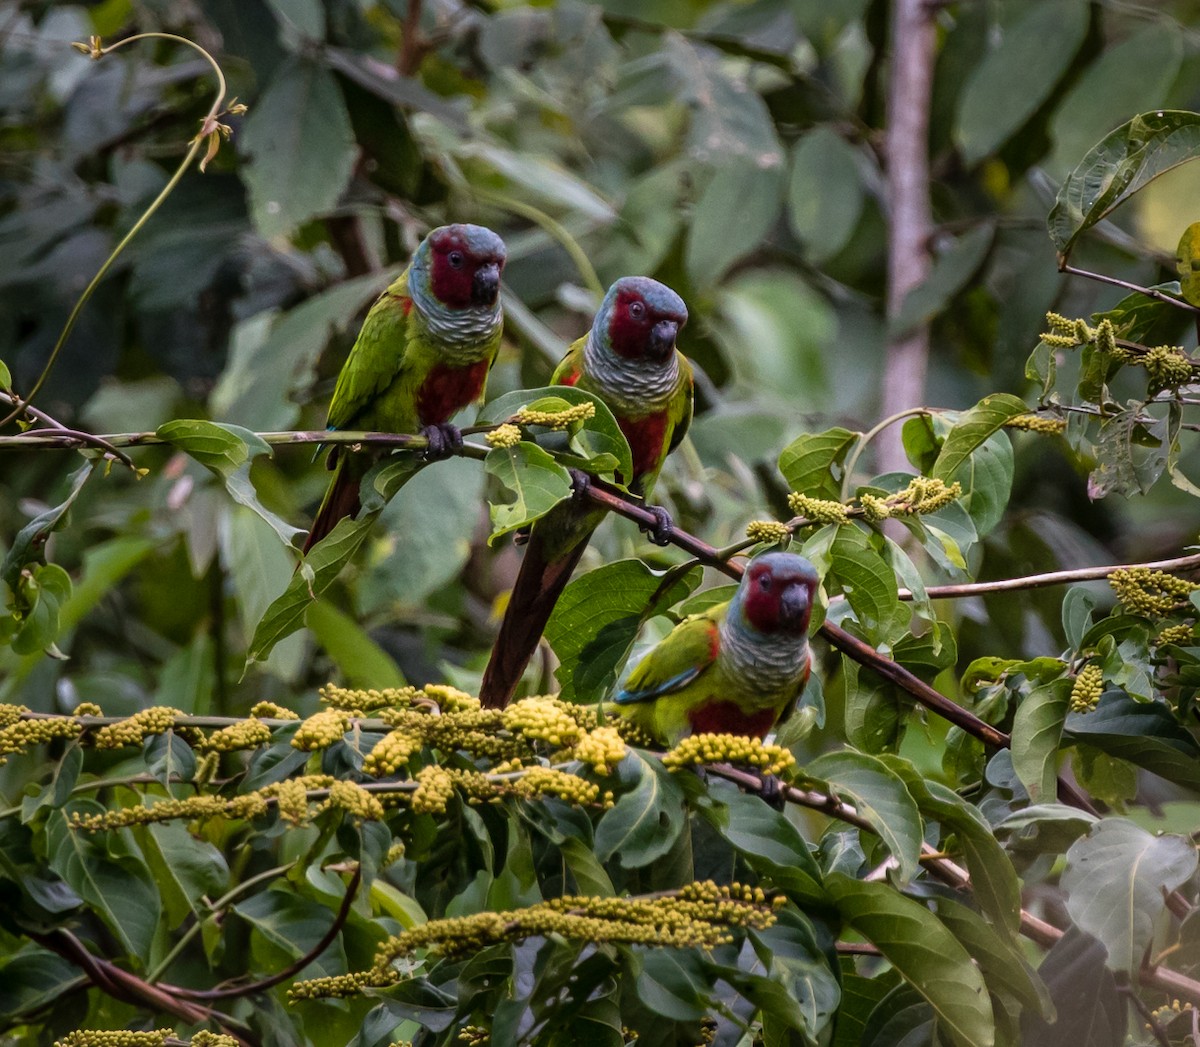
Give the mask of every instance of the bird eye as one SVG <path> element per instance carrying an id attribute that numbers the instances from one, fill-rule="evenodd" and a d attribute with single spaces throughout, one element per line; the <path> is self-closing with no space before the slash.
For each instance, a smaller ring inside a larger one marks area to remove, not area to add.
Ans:
<path id="1" fill-rule="evenodd" d="M 465 261 L 464 254 L 460 251 L 455 250 L 450 252 L 447 257 L 450 266 L 454 269 L 461 269 Z"/>
<path id="2" fill-rule="evenodd" d="M 640 302 L 634 301 L 629 307 L 629 314 L 635 319 L 641 319 L 645 313 L 645 306 Z"/>
<path id="3" fill-rule="evenodd" d="M 758 579 L 759 585 L 762 590 L 767 591 L 771 589 L 772 580 L 770 575 L 766 574 L 761 574 Z"/>

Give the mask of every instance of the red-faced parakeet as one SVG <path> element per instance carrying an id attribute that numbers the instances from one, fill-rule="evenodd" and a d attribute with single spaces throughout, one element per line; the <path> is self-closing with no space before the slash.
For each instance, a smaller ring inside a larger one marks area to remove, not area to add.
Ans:
<path id="1" fill-rule="evenodd" d="M 688 318 L 683 300 L 667 286 L 647 277 L 622 277 L 609 288 L 588 334 L 573 344 L 553 374 L 552 383 L 573 386 L 596 395 L 610 408 L 632 451 L 633 476 L 619 478 L 635 494 L 648 498 L 667 454 L 681 442 L 693 415 L 693 375 L 690 363 L 675 347 L 676 335 Z M 484 707 L 502 708 L 510 699 L 538 643 L 555 604 L 605 512 L 578 497 L 555 508 L 534 523 L 523 560 L 483 680 L 480 694 Z M 664 508 L 652 506 L 659 523 L 651 535 L 662 544 L 671 521 Z"/>
<path id="2" fill-rule="evenodd" d="M 768 552 L 751 559 L 732 599 L 685 619 L 642 658 L 613 700 L 617 711 L 663 745 L 673 745 L 690 734 L 725 733 L 763 738 L 799 696 L 809 676 L 811 658 L 807 635 L 814 595 L 820 579 L 809 560 L 788 552 Z"/>
<path id="3" fill-rule="evenodd" d="M 426 458 L 437 458 L 461 446 L 461 434 L 449 421 L 459 410 L 483 397 L 487 375 L 500 346 L 503 318 L 498 289 L 507 251 L 501 237 L 483 226 L 456 224 L 433 229 L 418 247 L 408 268 L 388 287 L 371 308 L 339 376 L 329 410 L 327 428 L 398 433 L 418 433 L 430 440 Z M 329 533 L 340 519 L 358 513 L 360 482 L 379 454 L 349 452 L 343 447 L 332 448 L 327 465 L 335 472 L 306 542 L 305 552 Z"/>

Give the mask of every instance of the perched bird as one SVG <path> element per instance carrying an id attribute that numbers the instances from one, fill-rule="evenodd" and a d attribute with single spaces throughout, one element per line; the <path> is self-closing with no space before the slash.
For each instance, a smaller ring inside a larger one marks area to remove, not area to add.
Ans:
<path id="1" fill-rule="evenodd" d="M 326 428 L 421 434 L 429 440 L 428 459 L 439 458 L 461 447 L 462 437 L 449 420 L 460 410 L 483 396 L 487 375 L 500 346 L 503 318 L 498 289 L 507 251 L 501 237 L 483 226 L 456 224 L 434 228 L 419 245 L 409 265 L 372 306 L 337 380 Z M 332 447 L 326 464 L 335 472 L 306 540 L 305 552 L 328 534 L 339 520 L 360 511 L 359 484 L 379 454 L 349 453 L 344 446 Z"/>
<path id="2" fill-rule="evenodd" d="M 762 738 L 790 708 L 808 680 L 811 658 L 807 634 L 818 576 L 809 560 L 788 552 L 767 552 L 751 560 L 732 599 L 683 620 L 639 662 L 613 700 L 617 711 L 663 745 L 673 745 L 691 733 L 728 733 Z"/>
<path id="3" fill-rule="evenodd" d="M 619 478 L 634 493 L 648 499 L 667 454 L 683 439 L 693 413 L 693 375 L 690 363 L 675 347 L 676 335 L 688 318 L 683 300 L 667 286 L 647 277 L 622 277 L 609 288 L 588 334 L 573 344 L 553 374 L 551 383 L 572 386 L 593 393 L 607 404 L 631 447 L 633 476 Z M 559 505 L 533 524 L 526 550 L 482 683 L 480 697 L 485 707 L 501 708 L 509 701 L 540 638 L 556 602 L 605 512 L 582 499 L 587 477 L 576 474 L 576 498 Z M 651 532 L 653 539 L 664 545 L 672 522 L 663 508 L 650 506 L 659 523 Z"/>

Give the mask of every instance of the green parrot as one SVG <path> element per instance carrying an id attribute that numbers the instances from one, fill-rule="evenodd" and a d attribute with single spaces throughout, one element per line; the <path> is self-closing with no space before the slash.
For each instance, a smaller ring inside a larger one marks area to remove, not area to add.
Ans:
<path id="1" fill-rule="evenodd" d="M 449 421 L 459 410 L 483 397 L 487 376 L 500 346 L 503 318 L 498 289 L 507 251 L 501 237 L 483 226 L 456 224 L 433 229 L 419 245 L 408 267 L 374 303 L 340 373 L 330 405 L 327 429 L 423 434 L 430 442 L 425 457 L 432 461 L 462 447 L 461 433 Z M 305 553 L 329 533 L 340 519 L 358 514 L 360 481 L 380 454 L 349 453 L 341 446 L 332 448 L 326 464 L 335 472 L 306 540 Z"/>
<path id="2" fill-rule="evenodd" d="M 688 318 L 683 300 L 667 286 L 647 277 L 622 277 L 609 288 L 588 334 L 572 345 L 552 376 L 552 384 L 570 385 L 594 394 L 607 404 L 631 447 L 633 476 L 619 478 L 635 494 L 648 499 L 664 461 L 685 435 L 693 413 L 693 373 L 689 361 L 674 347 L 677 334 Z M 576 498 L 555 507 L 532 526 L 527 547 L 482 683 L 480 696 L 484 707 L 500 708 L 508 703 L 537 645 L 555 604 L 584 551 L 592 533 L 606 514 L 582 498 L 588 480 L 584 474 L 575 474 Z M 651 532 L 652 540 L 664 545 L 672 521 L 664 508 L 648 505 L 658 522 Z"/>
<path id="3" fill-rule="evenodd" d="M 763 738 L 793 704 L 809 678 L 811 657 L 807 634 L 818 578 L 814 565 L 800 555 L 784 552 L 768 552 L 751 559 L 732 599 L 685 619 L 642 658 L 614 699 L 615 710 L 667 747 L 694 733 L 726 733 Z"/>

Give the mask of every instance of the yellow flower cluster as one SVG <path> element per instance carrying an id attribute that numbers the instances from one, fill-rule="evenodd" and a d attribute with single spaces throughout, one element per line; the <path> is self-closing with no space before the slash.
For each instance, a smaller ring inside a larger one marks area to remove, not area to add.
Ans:
<path id="1" fill-rule="evenodd" d="M 460 750 L 491 759 L 505 759 L 527 750 L 518 739 L 499 736 L 502 726 L 501 711 L 475 708 L 435 715 L 413 709 L 381 710 L 380 717 L 384 722 L 411 737 L 415 747 L 428 746 L 447 751 Z"/>
<path id="2" fill-rule="evenodd" d="M 311 816 L 308 794 L 308 789 L 304 780 L 299 778 L 285 780 L 275 785 L 274 797 L 281 818 L 294 825 L 306 824 Z"/>
<path id="3" fill-rule="evenodd" d="M 383 820 L 384 810 L 378 799 L 360 785 L 348 780 L 336 780 L 331 784 L 329 797 L 322 809 L 338 806 L 359 820 Z"/>
<path id="4" fill-rule="evenodd" d="M 260 701 L 251 707 L 250 714 L 255 717 L 265 719 L 296 720 L 300 718 L 298 714 L 292 710 L 269 701 Z"/>
<path id="5" fill-rule="evenodd" d="M 73 828 L 89 832 L 93 832 L 180 819 L 201 819 L 213 817 L 251 818 L 264 813 L 268 803 L 258 791 L 228 799 L 212 796 L 198 796 L 185 799 L 163 799 L 151 806 L 138 806 L 107 811 L 97 815 L 82 815 L 77 812 L 72 813 L 70 824 Z"/>
<path id="6" fill-rule="evenodd" d="M 0 728 L 6 727 L 18 722 L 24 714 L 30 711 L 25 705 L 6 704 L 0 704 Z"/>
<path id="7" fill-rule="evenodd" d="M 1069 702 L 1070 712 L 1085 713 L 1095 708 L 1103 691 L 1103 674 L 1099 665 L 1091 663 L 1082 668 L 1076 676 L 1072 689 Z"/>
<path id="8" fill-rule="evenodd" d="M 1187 645 L 1194 637 L 1194 626 L 1188 622 L 1169 626 L 1163 629 L 1153 641 L 1154 646 L 1179 645 Z"/>
<path id="9" fill-rule="evenodd" d="M 1186 605 L 1188 597 L 1198 586 L 1181 578 L 1143 567 L 1114 570 L 1108 577 L 1108 581 L 1123 605 L 1131 612 L 1150 617 L 1162 617 Z"/>
<path id="10" fill-rule="evenodd" d="M 169 1029 L 147 1031 L 107 1030 L 74 1030 L 55 1043 L 54 1047 L 162 1047 L 168 1037 L 173 1035 L 173 1030 Z"/>
<path id="11" fill-rule="evenodd" d="M 522 407 L 511 418 L 516 425 L 536 425 L 557 430 L 565 429 L 570 425 L 595 417 L 595 405 L 590 402 L 582 402 L 558 411 L 543 411 Z"/>
<path id="12" fill-rule="evenodd" d="M 1193 361 L 1181 347 L 1161 345 L 1150 349 L 1140 361 L 1146 369 L 1150 380 L 1151 391 L 1177 387 L 1191 382 L 1193 375 Z"/>
<path id="13" fill-rule="evenodd" d="M 798 492 L 792 492 L 788 497 L 788 505 L 797 516 L 802 516 L 815 523 L 824 523 L 843 524 L 849 522 L 846 507 L 838 501 L 814 498 Z"/>
<path id="14" fill-rule="evenodd" d="M 473 1025 L 466 1025 L 458 1032 L 457 1039 L 469 1047 L 486 1047 L 490 1040 L 490 1032 L 485 1028 Z"/>
<path id="15" fill-rule="evenodd" d="M 271 729 L 259 719 L 251 717 L 215 731 L 199 740 L 196 745 L 197 750 L 222 753 L 255 748 L 269 743 L 271 739 Z"/>
<path id="16" fill-rule="evenodd" d="M 140 745 L 147 736 L 162 734 L 171 729 L 176 718 L 183 715 L 180 710 L 168 707 L 160 706 L 145 709 L 117 723 L 106 725 L 96 732 L 93 738 L 93 743 L 97 749 L 111 749 Z"/>
<path id="17" fill-rule="evenodd" d="M 226 1034 L 214 1033 L 206 1030 L 202 1030 L 193 1034 L 191 1040 L 191 1047 L 239 1047 L 238 1042 L 235 1038 Z"/>
<path id="18" fill-rule="evenodd" d="M 380 689 L 358 689 L 341 687 L 331 683 L 319 688 L 318 694 L 323 704 L 331 708 L 356 715 L 386 707 L 401 706 L 408 706 L 420 692 L 417 688 L 409 686 Z"/>
<path id="19" fill-rule="evenodd" d="M 414 813 L 442 814 L 455 793 L 454 778 L 449 771 L 439 766 L 431 765 L 420 770 L 416 777 L 417 787 L 412 795 L 410 803 Z"/>
<path id="20" fill-rule="evenodd" d="M 539 740 L 557 748 L 569 747 L 577 743 L 583 734 L 578 718 L 580 708 L 548 696 L 521 699 L 507 707 L 502 712 L 502 724 L 508 730 L 529 740 Z"/>
<path id="21" fill-rule="evenodd" d="M 575 746 L 574 753 L 575 758 L 589 765 L 597 774 L 607 776 L 626 755 L 627 747 L 618 730 L 610 726 L 603 726 L 594 729 L 583 736 Z"/>
<path id="22" fill-rule="evenodd" d="M 488 445 L 494 448 L 509 448 L 514 447 L 521 442 L 522 436 L 521 431 L 515 424 L 503 423 L 483 436 Z"/>
<path id="23" fill-rule="evenodd" d="M 381 867 L 387 867 L 402 859 L 407 851 L 403 841 L 397 840 L 389 847 L 381 863 Z"/>
<path id="24" fill-rule="evenodd" d="M 348 726 L 348 714 L 338 708 L 328 708 L 307 718 L 296 731 L 291 743 L 293 747 L 305 751 L 314 751 L 327 748 L 341 740 Z"/>
<path id="25" fill-rule="evenodd" d="M 1066 420 L 1030 413 L 1015 416 L 1007 420 L 1004 424 L 1006 428 L 1046 433 L 1060 433 L 1066 430 L 1067 424 Z"/>
<path id="26" fill-rule="evenodd" d="M 961 483 L 956 482 L 947 486 L 941 479 L 915 475 L 906 488 L 882 500 L 868 494 L 859 497 L 868 519 L 928 514 L 938 511 L 962 495 Z"/>
<path id="27" fill-rule="evenodd" d="M 81 733 L 81 727 L 75 720 L 64 717 L 48 717 L 28 720 L 18 720 L 0 728 L 0 764 L 4 763 L 8 754 L 20 752 L 37 745 L 49 742 L 57 738 L 75 737 Z"/>
<path id="28" fill-rule="evenodd" d="M 506 791 L 523 799 L 533 799 L 538 797 L 553 796 L 577 806 L 593 805 L 599 803 L 601 799 L 599 787 L 576 776 L 554 768 L 536 765 L 528 768 L 517 778 L 507 785 Z M 611 804 L 612 794 L 606 792 L 605 805 Z"/>
<path id="29" fill-rule="evenodd" d="M 791 533 L 787 525 L 777 521 L 757 520 L 749 523 L 745 528 L 746 537 L 755 542 L 775 544 L 782 544 L 788 540 Z"/>
<path id="30" fill-rule="evenodd" d="M 1045 317 L 1051 331 L 1041 334 L 1041 340 L 1054 347 L 1063 348 L 1070 348 L 1090 342 L 1096 338 L 1097 332 L 1089 327 L 1083 319 L 1070 319 L 1055 312 L 1048 312 Z M 1111 323 L 1109 329 L 1111 333 Z"/>
<path id="31" fill-rule="evenodd" d="M 746 764 L 758 768 L 766 775 L 778 775 L 795 764 L 795 758 L 788 750 L 776 745 L 763 743 L 760 739 L 730 734 L 696 734 L 685 738 L 663 756 L 663 765 L 671 770 L 697 765 L 720 762 L 729 762 Z"/>
<path id="32" fill-rule="evenodd" d="M 420 693 L 427 699 L 433 701 L 443 713 L 479 711 L 481 707 L 480 699 L 450 685 L 436 684 L 427 684 Z"/>
<path id="33" fill-rule="evenodd" d="M 421 746 L 421 739 L 401 730 L 393 730 L 382 738 L 365 758 L 363 764 L 363 772 L 374 777 L 383 777 L 396 774 L 402 766 L 406 765 L 411 757 Z"/>
<path id="34" fill-rule="evenodd" d="M 208 751 L 197 762 L 192 781 L 199 785 L 204 785 L 210 782 L 216 774 L 220 765 L 220 753 L 213 751 Z"/>
<path id="35" fill-rule="evenodd" d="M 769 899 L 761 889 L 734 884 L 723 888 L 710 881 L 692 884 L 670 894 L 645 898 L 560 897 L 518 910 L 479 913 L 429 922 L 386 940 L 377 951 L 373 967 L 366 971 L 297 983 L 290 992 L 292 1000 L 354 995 L 366 988 L 387 987 L 400 978 L 393 963 L 423 948 L 452 958 L 466 956 L 497 943 L 519 941 L 529 937 L 553 935 L 599 943 L 646 944 L 660 946 L 711 948 L 732 940 L 735 929 L 764 929 L 776 922 L 775 910 L 786 901 L 783 897 Z"/>
<path id="36" fill-rule="evenodd" d="M 93 702 L 86 701 L 78 704 L 71 713 L 74 717 L 90 716 L 97 717 L 103 715 L 103 711 L 99 705 Z"/>

